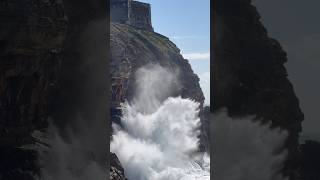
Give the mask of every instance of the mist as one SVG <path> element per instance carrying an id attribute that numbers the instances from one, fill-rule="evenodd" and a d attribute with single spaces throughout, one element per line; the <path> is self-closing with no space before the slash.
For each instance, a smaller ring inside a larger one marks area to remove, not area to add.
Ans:
<path id="1" fill-rule="evenodd" d="M 108 176 L 107 156 L 109 152 L 108 145 L 109 140 L 108 129 L 108 98 L 107 94 L 109 89 L 107 85 L 108 79 L 106 44 L 105 37 L 106 29 L 104 20 L 98 20 L 94 21 L 90 21 L 87 25 L 69 32 L 73 33 L 65 44 L 65 51 L 64 58 L 61 65 L 61 71 L 58 84 L 59 89 L 52 94 L 52 103 L 50 100 L 50 109 L 49 128 L 42 132 L 35 132 L 34 136 L 48 146 L 39 146 L 39 163 L 41 170 L 41 180 L 76 180 L 106 179 Z"/>
<path id="2" fill-rule="evenodd" d="M 213 178 L 219 180 L 287 180 L 288 178 L 282 176 L 281 172 L 280 172 L 283 167 L 288 152 L 282 148 L 286 139 L 288 136 L 288 132 L 279 128 L 270 129 L 270 124 L 262 124 L 256 121 L 253 121 L 254 117 L 250 117 L 235 119 L 228 117 L 226 111 L 222 111 L 211 115 L 210 133 L 212 154 L 212 170 Z"/>
<path id="3" fill-rule="evenodd" d="M 167 99 L 173 92 L 178 91 L 181 87 L 178 79 L 179 75 L 179 68 L 174 72 L 162 67 L 159 65 L 149 64 L 139 69 L 135 73 L 135 83 L 134 81 L 135 87 L 134 92 L 135 94 L 132 103 L 134 104 L 135 108 L 142 112 L 149 113 L 154 111 L 159 108 L 163 101 Z"/>
<path id="4" fill-rule="evenodd" d="M 167 97 L 179 84 L 176 74 L 158 65 L 149 65 L 139 69 L 136 74 L 136 94 L 134 100 L 123 105 L 125 111 L 122 120 L 123 129 L 114 124 L 113 127 L 115 131 L 110 146 L 111 151 L 117 154 L 121 163 L 124 168 L 127 179 L 144 180 L 189 180 L 198 179 L 205 180 L 210 179 L 210 159 L 208 155 L 198 152 L 199 141 L 198 137 L 199 133 L 200 120 L 198 116 L 199 110 L 199 103 L 189 99 L 184 99 L 180 97 Z"/>
<path id="5" fill-rule="evenodd" d="M 57 127 L 51 125 L 49 129 L 48 138 L 46 142 L 51 146 L 40 151 L 40 165 L 42 165 L 41 180 L 57 180 L 55 179 L 64 180 L 89 180 L 93 178 L 96 179 L 105 179 L 107 176 L 107 169 L 99 163 L 95 154 L 92 150 L 88 143 L 88 139 L 84 137 L 73 134 L 70 130 L 67 140 L 60 135 L 59 135 Z"/>

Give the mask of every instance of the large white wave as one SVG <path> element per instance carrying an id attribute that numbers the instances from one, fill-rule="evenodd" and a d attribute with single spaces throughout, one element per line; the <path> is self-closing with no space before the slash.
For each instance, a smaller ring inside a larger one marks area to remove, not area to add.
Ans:
<path id="1" fill-rule="evenodd" d="M 116 153 L 125 170 L 125 174 L 129 179 L 140 180 L 205 180 L 210 179 L 210 160 L 209 155 L 197 152 L 199 140 L 198 137 L 199 133 L 200 120 L 198 116 L 199 110 L 199 103 L 189 99 L 184 99 L 180 97 L 170 97 L 163 101 L 158 97 L 163 97 L 162 90 L 167 94 L 169 89 L 177 82 L 174 74 L 159 66 L 149 67 L 140 69 L 136 74 L 137 84 L 137 92 L 136 97 L 132 104 L 126 103 L 124 106 L 125 111 L 122 120 L 123 129 L 114 125 L 115 132 L 111 144 L 111 151 Z"/>

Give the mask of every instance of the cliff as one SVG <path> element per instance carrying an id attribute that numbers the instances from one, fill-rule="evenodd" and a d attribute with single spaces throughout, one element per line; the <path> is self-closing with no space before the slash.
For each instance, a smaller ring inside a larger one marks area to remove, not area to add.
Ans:
<path id="1" fill-rule="evenodd" d="M 115 23 L 111 23 L 110 37 L 111 57 L 112 55 L 111 61 L 116 61 L 123 58 L 128 58 L 131 63 L 132 68 L 132 72 L 129 78 L 129 82 L 126 98 L 130 101 L 132 98 L 134 93 L 134 72 L 140 67 L 150 64 L 155 63 L 173 70 L 179 71 L 179 73 L 181 84 L 181 89 L 171 95 L 177 95 L 181 94 L 183 98 L 190 98 L 195 100 L 203 105 L 204 99 L 199 83 L 199 79 L 196 74 L 194 74 L 188 61 L 182 57 L 178 48 L 167 38 L 159 34 L 152 32 L 140 30 L 127 25 Z"/>
<path id="2" fill-rule="evenodd" d="M 118 158 L 114 153 L 110 153 L 110 180 L 128 180 L 125 177 L 124 169 L 123 168 Z"/>
<path id="3" fill-rule="evenodd" d="M 107 55 L 106 45 L 105 16 L 104 4 L 97 1 L 75 1 L 71 0 L 59 1 L 51 1 L 42 0 L 33 2 L 29 1 L 13 2 L 5 1 L 0 4 L 0 17 L 2 21 L 0 33 L 1 48 L 0 75 L 0 119 L 1 137 L 0 153 L 1 157 L 0 168 L 1 179 L 31 179 L 40 174 L 39 155 L 37 149 L 41 142 L 33 136 L 33 132 L 38 131 L 46 133 L 49 123 L 48 118 L 52 117 L 53 121 L 63 135 L 70 128 L 76 132 L 78 127 L 74 126 L 76 117 L 80 116 L 87 123 L 101 122 L 100 127 L 104 130 L 108 110 L 106 94 L 108 91 L 103 82 L 108 82 Z M 145 31 L 130 26 L 113 23 L 111 27 L 111 48 L 113 60 L 123 57 L 124 49 L 128 46 L 128 51 L 126 55 L 130 60 L 134 72 L 137 68 L 150 63 L 157 63 L 171 69 L 178 69 L 181 77 L 181 88 L 172 95 L 180 94 L 186 98 L 191 98 L 199 102 L 202 106 L 204 98 L 199 85 L 197 76 L 193 73 L 189 64 L 180 54 L 180 50 L 167 38 L 159 34 L 149 31 Z M 114 179 L 123 179 L 124 172 L 115 155 L 111 154 L 111 162 L 110 172 Z M 96 143 L 106 148 L 94 147 L 105 154 L 108 150 L 104 145 L 106 141 L 107 135 L 97 129 L 99 137 L 95 137 Z M 133 95 L 133 84 L 129 84 L 127 99 L 131 99 Z M 134 76 L 130 76 L 130 82 L 134 82 Z M 97 157 L 105 165 L 104 158 Z M 202 139 L 206 138 L 202 134 Z"/>
<path id="4" fill-rule="evenodd" d="M 47 118 L 52 117 L 58 120 L 53 123 L 62 127 L 71 122 L 71 115 L 79 112 L 85 113 L 88 119 L 99 116 L 103 117 L 102 123 L 108 119 L 100 114 L 106 114 L 106 107 L 101 108 L 96 104 L 102 101 L 106 104 L 106 97 L 102 94 L 108 91 L 94 80 L 101 79 L 107 82 L 107 78 L 104 79 L 107 65 L 105 24 L 106 20 L 104 8 L 107 4 L 96 1 L 91 1 L 55 0 L 50 1 L 44 0 L 34 1 L 24 0 L 22 1 L 0 1 L 0 17 L 1 21 L 0 36 L 0 137 L 0 179 L 6 180 L 17 179 L 30 180 L 40 175 L 40 169 L 38 147 L 43 143 L 33 136 L 33 132 L 38 131 L 46 132 L 49 123 Z M 92 111 L 85 107 L 88 104 L 98 110 Z M 101 21 L 101 27 L 95 26 L 93 22 Z M 83 88 L 83 86 L 94 87 L 94 94 L 90 88 Z M 99 28 L 93 30 L 88 27 Z M 103 137 L 103 144 L 106 143 Z M 107 150 L 100 149 L 107 153 Z"/>
<path id="5" fill-rule="evenodd" d="M 135 92 L 135 77 L 134 75 L 138 68 L 150 64 L 158 64 L 169 69 L 177 72 L 180 83 L 180 86 L 173 92 L 160 100 L 164 100 L 170 96 L 176 96 L 180 95 L 184 98 L 190 98 L 200 103 L 200 116 L 202 120 L 204 120 L 203 116 L 204 112 L 203 107 L 204 97 L 199 84 L 199 79 L 197 76 L 192 70 L 188 60 L 184 59 L 180 53 L 180 50 L 166 37 L 157 33 L 148 31 L 141 30 L 125 24 L 111 23 L 110 34 L 111 62 L 115 61 L 119 61 L 122 59 L 129 59 L 131 66 L 131 74 L 129 75 L 128 88 L 125 94 L 128 101 L 131 101 Z M 202 151 L 208 150 L 207 134 L 203 133 L 201 136 L 201 145 L 200 147 Z M 205 127 L 205 123 L 204 123 L 202 128 L 203 130 Z"/>
<path id="6" fill-rule="evenodd" d="M 43 130 L 48 126 L 47 122 L 49 103 L 52 97 L 52 93 L 57 89 L 57 83 L 62 56 L 61 52 L 66 32 L 67 24 L 67 20 L 64 14 L 63 4 L 56 2 L 49 3 L 42 1 L 38 1 L 33 4 L 26 1 L 5 1 L 0 3 L 0 17 L 1 21 L 0 28 L 0 126 L 0 179 L 32 179 L 34 175 L 39 174 L 39 170 L 37 160 L 38 155 L 36 150 L 22 147 L 32 145 L 37 141 L 32 136 L 33 130 Z"/>
<path id="7" fill-rule="evenodd" d="M 214 18 L 214 30 L 216 34 L 214 44 L 214 60 L 212 64 L 212 91 L 214 101 L 213 110 L 216 111 L 222 108 L 227 108 L 228 112 L 231 117 L 244 117 L 250 115 L 256 115 L 256 119 L 265 122 L 271 122 L 274 127 L 278 126 L 289 131 L 290 135 L 286 142 L 285 148 L 290 152 L 283 171 L 284 174 L 290 176 L 290 179 L 298 179 L 300 166 L 299 157 L 300 157 L 298 140 L 301 129 L 301 122 L 304 118 L 303 114 L 300 109 L 298 100 L 294 92 L 293 87 L 288 79 L 286 70 L 284 65 L 287 60 L 286 53 L 277 41 L 269 37 L 266 30 L 260 21 L 260 17 L 255 7 L 251 5 L 251 0 L 224 0 L 216 3 L 213 10 Z"/>

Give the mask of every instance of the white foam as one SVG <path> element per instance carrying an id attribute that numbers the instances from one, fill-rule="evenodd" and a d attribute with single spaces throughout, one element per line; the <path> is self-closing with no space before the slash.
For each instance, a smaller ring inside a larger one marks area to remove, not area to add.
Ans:
<path id="1" fill-rule="evenodd" d="M 198 116 L 199 110 L 199 103 L 189 99 L 184 99 L 180 97 L 170 97 L 163 101 L 157 98 L 162 96 L 161 89 L 167 90 L 168 84 L 175 80 L 170 72 L 158 66 L 140 69 L 137 74 L 137 80 L 148 77 L 148 81 L 139 81 L 141 86 L 137 87 L 139 93 L 132 104 L 127 103 L 124 105 L 125 111 L 122 120 L 123 129 L 119 128 L 114 125 L 115 132 L 111 144 L 111 151 L 117 154 L 121 163 L 124 167 L 126 176 L 130 179 L 141 180 L 205 180 L 210 179 L 210 174 L 209 170 L 210 164 L 210 159 L 208 155 L 200 154 L 196 153 L 199 141 L 198 136 L 200 132 L 197 130 L 200 125 L 200 120 Z M 152 103 L 152 111 L 147 105 Z"/>

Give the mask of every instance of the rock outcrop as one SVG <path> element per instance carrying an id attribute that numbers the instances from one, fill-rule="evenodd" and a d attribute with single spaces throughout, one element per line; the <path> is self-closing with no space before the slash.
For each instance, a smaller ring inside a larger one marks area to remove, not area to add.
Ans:
<path id="1" fill-rule="evenodd" d="M 202 108 L 204 97 L 199 84 L 199 79 L 196 74 L 194 74 L 188 61 L 182 57 L 178 48 L 166 37 L 156 33 L 137 29 L 131 26 L 125 25 L 126 24 L 111 23 L 110 41 L 112 61 L 116 61 L 127 57 L 131 63 L 132 68 L 132 72 L 129 78 L 129 83 L 126 97 L 130 101 L 133 97 L 134 94 L 135 78 L 134 74 L 138 68 L 150 64 L 158 64 L 162 66 L 178 72 L 179 78 L 181 85 L 180 89 L 173 93 L 172 95 L 181 95 L 185 98 L 190 98 L 200 103 Z"/>
<path id="2" fill-rule="evenodd" d="M 61 120 L 53 123 L 69 123 L 64 121 L 72 112 L 81 111 L 88 117 L 101 118 L 103 113 L 107 115 L 106 107 L 96 106 L 97 103 L 90 103 L 94 101 L 99 103 L 103 100 L 106 106 L 108 97 L 103 96 L 108 91 L 99 82 L 108 80 L 106 74 L 107 69 L 106 34 L 106 3 L 102 1 L 96 1 L 90 0 L 86 1 L 60 0 L 43 0 L 35 1 L 31 0 L 13 1 L 4 0 L 0 2 L 0 17 L 1 21 L 0 36 L 0 137 L 0 179 L 6 180 L 17 179 L 30 180 L 40 175 L 39 156 L 37 149 L 38 140 L 33 136 L 33 132 L 38 131 L 45 132 L 48 126 L 48 117 L 54 117 Z M 95 109 L 88 113 L 89 108 L 83 108 L 84 104 L 90 104 Z M 103 120 L 107 120 L 107 116 L 103 116 Z M 94 94 L 90 88 L 94 88 Z M 106 143 L 106 139 L 100 138 Z M 98 79 L 102 81 L 93 81 Z M 90 82 L 90 85 L 85 82 Z"/>
<path id="3" fill-rule="evenodd" d="M 128 180 L 125 177 L 124 170 L 118 158 L 114 153 L 110 153 L 110 180 Z"/>
<path id="4" fill-rule="evenodd" d="M 128 88 L 126 92 L 126 98 L 129 102 L 132 100 L 135 93 L 135 73 L 138 68 L 151 64 L 157 64 L 161 66 L 177 72 L 179 79 L 180 86 L 176 89 L 161 100 L 165 100 L 168 96 L 178 96 L 180 95 L 184 98 L 190 98 L 200 103 L 200 116 L 203 121 L 204 112 L 203 108 L 204 96 L 199 84 L 199 79 L 192 69 L 188 61 L 182 57 L 179 50 L 174 43 L 173 43 L 166 37 L 154 32 L 142 30 L 129 25 L 117 23 L 111 23 L 110 37 L 111 57 L 112 57 L 111 61 L 119 61 L 122 59 L 129 59 L 131 66 L 131 73 L 129 77 L 129 81 Z M 200 137 L 201 141 L 199 150 L 204 151 L 208 150 L 207 135 L 203 133 Z M 202 129 L 204 129 L 206 124 L 203 123 Z"/>
<path id="5" fill-rule="evenodd" d="M 298 140 L 301 129 L 301 121 L 305 118 L 300 108 L 299 103 L 292 86 L 287 77 L 287 72 L 284 65 L 287 60 L 286 54 L 278 42 L 268 36 L 267 32 L 260 21 L 259 15 L 255 7 L 251 5 L 251 0 L 221 0 L 214 5 L 213 13 L 214 15 L 214 30 L 216 34 L 214 44 L 214 54 L 212 68 L 212 72 L 213 110 L 216 111 L 222 108 L 227 108 L 228 112 L 231 117 L 242 117 L 250 115 L 256 115 L 256 118 L 265 122 L 271 122 L 274 127 L 278 126 L 289 131 L 289 136 L 285 144 L 285 148 L 289 151 L 289 155 L 282 173 L 289 176 L 291 180 L 298 179 L 299 175 L 299 145 Z"/>
<path id="6" fill-rule="evenodd" d="M 0 17 L 2 21 L 0 33 L 1 56 L 0 67 L 0 142 L 0 179 L 33 179 L 40 174 L 40 167 L 38 163 L 38 153 L 34 146 L 38 140 L 32 136 L 32 132 L 39 131 L 44 134 L 48 126 L 48 117 L 51 117 L 62 132 L 73 120 L 76 113 L 87 119 L 98 118 L 107 120 L 107 90 L 102 82 L 108 82 L 107 69 L 106 30 L 105 4 L 101 1 L 47 0 L 31 1 L 27 0 L 23 1 L 0 1 Z M 200 103 L 200 116 L 204 113 L 202 107 L 204 99 L 199 83 L 199 78 L 194 74 L 188 61 L 182 57 L 178 48 L 167 38 L 151 31 L 146 31 L 127 25 L 111 23 L 111 48 L 113 60 L 127 56 L 132 65 L 133 73 L 140 67 L 152 63 L 156 63 L 174 70 L 178 69 L 181 81 L 181 88 L 169 95 L 175 96 L 180 95 L 185 98 L 190 98 Z M 111 176 L 115 179 L 125 179 L 123 169 L 119 161 L 115 155 L 111 154 Z M 129 83 L 127 98 L 132 99 L 133 95 L 134 83 Z M 203 143 L 202 150 L 206 150 L 207 144 Z M 130 76 L 130 82 L 134 82 L 134 76 Z M 204 133 L 200 138 L 204 141 L 205 137 Z M 104 141 L 100 144 L 107 142 L 102 138 L 98 138 Z"/>
<path id="7" fill-rule="evenodd" d="M 66 33 L 67 24 L 67 20 L 64 14 L 63 4 L 55 1 L 38 1 L 31 3 L 27 1 L 0 1 L 0 17 L 1 21 L 0 36 L 0 106 L 0 179 L 30 179 L 39 174 L 37 159 L 37 152 L 33 149 L 23 147 L 36 143 L 36 141 L 32 136 L 33 130 L 44 130 L 47 126 L 48 108 L 52 93 L 57 89 L 57 82 L 59 70 L 61 62 L 61 52 Z"/>
<path id="8" fill-rule="evenodd" d="M 129 82 L 126 97 L 128 101 L 131 101 L 135 92 L 135 77 L 134 75 L 137 69 L 149 64 L 158 64 L 169 69 L 178 72 L 180 87 L 166 97 L 162 97 L 164 101 L 168 96 L 176 96 L 180 95 L 184 98 L 190 98 L 200 103 L 200 110 L 202 115 L 203 108 L 204 96 L 199 84 L 199 78 L 192 70 L 188 60 L 184 59 L 180 53 L 180 50 L 166 37 L 157 33 L 141 30 L 128 25 L 116 23 L 111 23 L 110 40 L 111 54 L 112 58 L 111 61 L 118 61 L 127 57 L 131 64 L 131 74 L 129 77 Z"/>

